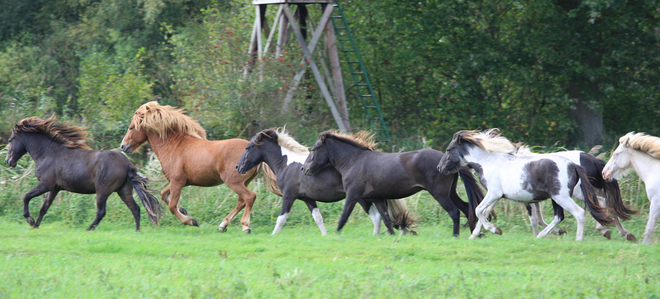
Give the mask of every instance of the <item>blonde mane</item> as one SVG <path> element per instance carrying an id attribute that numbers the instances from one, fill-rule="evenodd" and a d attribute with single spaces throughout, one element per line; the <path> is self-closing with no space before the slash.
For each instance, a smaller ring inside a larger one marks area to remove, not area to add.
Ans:
<path id="1" fill-rule="evenodd" d="M 501 136 L 498 129 L 491 129 L 481 132 L 474 130 L 463 130 L 455 133 L 453 140 L 458 140 L 459 144 L 461 140 L 463 140 L 473 144 L 489 152 L 515 154 L 519 149 L 519 147 L 512 143 L 506 138 Z"/>
<path id="2" fill-rule="evenodd" d="M 639 150 L 645 152 L 656 159 L 660 159 L 660 138 L 642 133 L 637 133 L 631 132 L 619 138 L 619 143 L 636 150 Z"/>
<path id="3" fill-rule="evenodd" d="M 58 143 L 68 148 L 77 149 L 92 149 L 84 143 L 89 139 L 84 127 L 77 126 L 73 126 L 68 123 L 56 124 L 58 119 L 54 114 L 50 118 L 43 120 L 36 116 L 23 119 L 16 124 L 13 129 L 14 133 L 22 132 L 31 133 L 41 133 Z"/>
<path id="4" fill-rule="evenodd" d="M 360 131 L 350 134 L 345 134 L 338 130 L 331 130 L 323 132 L 319 135 L 322 139 L 328 136 L 332 136 L 338 139 L 354 145 L 358 147 L 372 151 L 376 151 L 375 147 L 377 143 L 374 139 L 376 138 L 371 132 L 367 131 Z"/>
<path id="5" fill-rule="evenodd" d="M 278 144 L 282 147 L 287 149 L 297 154 L 304 155 L 308 155 L 309 151 L 307 147 L 304 146 L 299 143 L 292 137 L 288 133 L 285 128 L 277 128 L 275 131 L 278 137 Z"/>
<path id="6" fill-rule="evenodd" d="M 188 116 L 183 114 L 184 110 L 175 108 L 168 105 L 164 106 L 159 105 L 157 101 L 151 101 L 141 106 L 136 110 L 134 115 L 131 120 L 137 130 L 144 129 L 158 135 L 161 139 L 165 139 L 170 133 L 178 133 L 201 139 L 206 140 L 206 132 L 198 123 Z"/>

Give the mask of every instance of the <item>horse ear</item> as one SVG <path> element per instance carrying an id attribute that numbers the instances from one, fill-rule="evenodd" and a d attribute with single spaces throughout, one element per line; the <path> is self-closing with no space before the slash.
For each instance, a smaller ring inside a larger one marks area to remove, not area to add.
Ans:
<path id="1" fill-rule="evenodd" d="M 326 134 L 322 134 L 319 139 L 322 143 L 323 143 L 326 137 Z"/>

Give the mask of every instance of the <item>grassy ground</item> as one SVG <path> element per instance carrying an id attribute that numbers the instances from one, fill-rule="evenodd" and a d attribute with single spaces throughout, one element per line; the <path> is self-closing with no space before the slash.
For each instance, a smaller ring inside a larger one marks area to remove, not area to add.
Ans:
<path id="1" fill-rule="evenodd" d="M 584 242 L 576 242 L 573 235 L 536 240 L 529 232 L 518 231 L 508 232 L 501 236 L 490 235 L 478 240 L 468 241 L 466 228 L 459 239 L 451 238 L 449 226 L 421 226 L 419 236 L 371 236 L 371 224 L 356 220 L 340 234 L 320 235 L 315 227 L 303 224 L 288 227 L 275 237 L 269 234 L 271 227 L 255 227 L 252 234 L 246 235 L 236 227 L 225 233 L 217 233 L 215 225 L 204 225 L 199 228 L 175 226 L 153 228 L 146 226 L 140 234 L 128 227 L 107 223 L 91 233 L 59 222 L 48 224 L 39 229 L 30 229 L 27 224 L 0 219 L 0 282 L 0 297 L 192 297 L 337 297 L 341 298 L 422 297 L 503 297 L 513 296 L 534 297 L 653 297 L 660 293 L 660 254 L 657 245 L 647 246 L 589 235 Z"/>

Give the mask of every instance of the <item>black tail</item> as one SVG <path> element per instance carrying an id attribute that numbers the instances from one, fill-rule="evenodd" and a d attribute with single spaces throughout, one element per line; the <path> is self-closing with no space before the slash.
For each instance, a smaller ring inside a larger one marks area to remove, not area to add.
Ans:
<path id="1" fill-rule="evenodd" d="M 581 181 L 580 187 L 583 194 L 585 198 L 585 204 L 590 213 L 596 221 L 605 226 L 612 224 L 614 222 L 612 218 L 606 214 L 606 210 L 599 205 L 597 197 L 593 187 L 589 182 L 589 180 L 583 167 L 575 165 L 576 172 L 578 176 Z"/>
<path id="2" fill-rule="evenodd" d="M 602 187 L 605 193 L 606 204 L 612 214 L 620 219 L 620 220 L 625 221 L 630 219 L 632 215 L 636 214 L 640 211 L 633 210 L 627 207 L 623 202 L 623 201 L 617 180 L 605 181 L 602 176 L 602 171 L 606 164 L 603 160 L 597 159 L 598 160 L 594 163 L 596 167 L 598 176 L 594 178 L 589 177 L 598 181 Z M 597 187 L 597 184 L 591 184 Z"/>
<path id="3" fill-rule="evenodd" d="M 473 175 L 467 167 L 461 167 L 459 170 L 459 174 L 464 184 L 468 198 L 468 209 L 469 207 L 468 223 L 471 230 L 474 230 L 477 221 L 477 217 L 475 217 L 475 211 L 476 207 L 480 204 L 484 197 L 484 196 L 478 184 Z"/>
<path id="4" fill-rule="evenodd" d="M 147 180 L 137 174 L 137 169 L 134 165 L 130 165 L 128 173 L 128 178 L 147 212 L 149 218 L 152 224 L 156 225 L 162 214 L 161 206 L 159 200 L 147 191 Z"/>

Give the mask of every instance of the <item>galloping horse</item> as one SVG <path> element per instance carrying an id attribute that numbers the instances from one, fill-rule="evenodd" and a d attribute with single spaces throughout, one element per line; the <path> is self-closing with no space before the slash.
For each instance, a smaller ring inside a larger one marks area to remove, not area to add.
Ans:
<path id="1" fill-rule="evenodd" d="M 604 209 L 599 206 L 594 189 L 589 183 L 584 168 L 563 157 L 552 155 L 542 155 L 526 156 L 514 155 L 517 148 L 505 138 L 475 131 L 463 131 L 456 132 L 448 147 L 445 155 L 437 166 L 438 170 L 443 173 L 455 172 L 460 168 L 468 165 L 477 171 L 482 183 L 488 191 L 483 201 L 476 209 L 479 221 L 470 238 L 475 238 L 480 235 L 482 226 L 494 233 L 501 234 L 501 230 L 489 222 L 487 217 L 500 198 L 504 197 L 514 201 L 526 204 L 552 198 L 555 209 L 555 216 L 552 222 L 542 231 L 538 234 L 539 238 L 543 237 L 564 219 L 563 209 L 567 210 L 577 219 L 577 240 L 583 240 L 585 219 L 584 210 L 575 203 L 571 197 L 572 191 L 581 179 L 580 187 L 585 199 L 586 205 L 593 217 L 603 225 L 609 225 L 613 220 L 608 218 Z"/>
<path id="2" fill-rule="evenodd" d="M 281 195 L 283 200 L 281 212 L 277 219 L 273 234 L 278 233 L 284 224 L 293 204 L 295 199 L 299 199 L 305 202 L 323 235 L 327 234 L 322 217 L 315 202 L 336 202 L 344 199 L 346 194 L 343 188 L 341 174 L 331 165 L 320 170 L 312 176 L 306 176 L 300 171 L 302 164 L 309 154 L 308 148 L 300 144 L 283 129 L 266 129 L 256 134 L 250 141 L 236 167 L 239 173 L 243 173 L 261 163 L 266 163 L 275 174 L 277 178 L 276 194 Z M 360 200 L 359 203 L 371 218 L 374 224 L 374 236 L 380 233 L 381 216 L 371 202 Z M 396 220 L 401 213 L 408 213 L 403 199 L 388 200 L 389 211 Z M 351 135 L 372 145 L 373 143 L 365 131 Z M 402 230 L 406 234 L 407 229 L 405 224 Z"/>
<path id="3" fill-rule="evenodd" d="M 643 243 L 647 244 L 651 243 L 653 233 L 659 217 L 660 217 L 660 176 L 658 171 L 660 168 L 660 138 L 640 133 L 631 132 L 619 138 L 619 145 L 614 152 L 602 172 L 603 178 L 609 180 L 622 177 L 625 173 L 626 169 L 632 168 L 644 183 L 646 187 L 647 196 L 650 202 L 649 214 L 649 218 L 645 229 Z"/>
<path id="4" fill-rule="evenodd" d="M 159 202 L 154 196 L 147 192 L 146 180 L 137 174 L 137 168 L 121 153 L 114 151 L 92 150 L 84 143 L 87 138 L 83 128 L 66 124 L 57 124 L 56 116 L 43 120 L 37 117 L 32 117 L 21 120 L 14 127 L 7 146 L 8 150 L 5 162 L 9 167 L 15 167 L 18 160 L 28 152 L 35 162 L 35 175 L 40 182 L 24 196 L 24 217 L 31 226 L 38 228 L 43 218 L 60 190 L 84 194 L 96 194 L 97 215 L 87 230 L 93 230 L 105 216 L 107 197 L 115 191 L 131 211 L 135 220 L 136 231 L 140 230 L 140 209 L 133 198 L 132 189 L 136 191 L 149 216 L 151 222 L 156 225 L 161 214 Z M 36 221 L 29 215 L 29 203 L 31 199 L 45 193 L 46 197 Z"/>
<path id="5" fill-rule="evenodd" d="M 161 193 L 162 200 L 167 203 L 170 211 L 185 225 L 199 226 L 197 222 L 193 217 L 188 216 L 186 211 L 178 205 L 182 188 L 189 185 L 207 187 L 214 186 L 224 183 L 238 195 L 238 201 L 236 206 L 219 226 L 219 231 L 224 231 L 236 214 L 245 208 L 241 221 L 243 231 L 247 233 L 251 232 L 250 225 L 250 212 L 257 195 L 246 187 L 255 177 L 260 169 L 256 168 L 248 170 L 244 175 L 238 173 L 235 167 L 248 141 L 241 139 L 231 139 L 215 141 L 206 140 L 206 132 L 199 124 L 183 113 L 182 109 L 176 109 L 168 105 L 164 106 L 159 105 L 155 100 L 143 105 L 136 110 L 126 134 L 121 143 L 121 149 L 128 154 L 138 149 L 144 142 L 148 141 L 161 164 L 163 173 L 170 184 Z"/>
<path id="6" fill-rule="evenodd" d="M 456 192 L 458 174 L 448 175 L 439 174 L 435 168 L 436 162 L 442 158 L 443 153 L 435 150 L 429 149 L 400 153 L 385 153 L 374 150 L 372 146 L 358 139 L 331 131 L 327 131 L 320 134 L 304 164 L 302 170 L 307 175 L 313 175 L 330 164 L 339 171 L 346 194 L 346 200 L 343 212 L 339 221 L 338 231 L 344 226 L 358 200 L 363 199 L 375 204 L 382 217 L 389 231 L 393 234 L 392 223 L 385 205 L 385 199 L 404 198 L 425 189 L 429 192 L 448 213 L 453 221 L 453 235 L 458 237 L 460 225 L 460 210 L 466 215 L 471 228 L 474 227 L 473 209 L 483 197 L 476 181 L 467 168 L 462 168 L 460 174 L 468 194 L 469 204 L 462 201 Z"/>
<path id="7" fill-rule="evenodd" d="M 604 161 L 582 151 L 575 150 L 571 151 L 554 152 L 549 154 L 561 156 L 584 168 L 590 183 L 603 197 L 597 195 L 599 203 L 602 208 L 609 208 L 609 211 L 615 216 L 613 219 L 614 223 L 617 227 L 619 234 L 624 238 L 630 241 L 636 241 L 636 237 L 628 231 L 622 226 L 621 222 L 630 219 L 630 216 L 638 212 L 626 207 L 621 196 L 619 185 L 616 180 L 607 181 L 602 176 L 602 171 L 606 164 Z M 540 211 L 540 206 L 537 202 L 527 206 L 534 234 L 538 236 L 538 226 L 547 227 Z M 527 146 L 516 145 L 518 149 L 515 154 L 522 155 L 538 155 L 531 152 Z M 604 236 L 609 239 L 611 238 L 611 232 L 605 227 L 597 222 L 596 229 Z M 576 186 L 573 190 L 573 197 L 585 201 L 581 189 Z"/>

